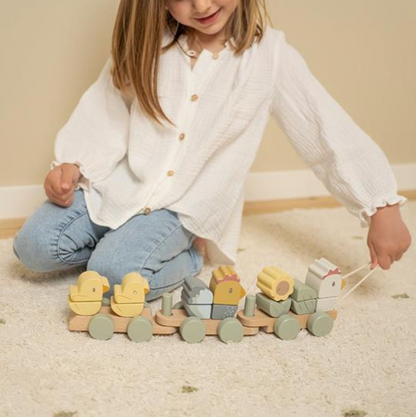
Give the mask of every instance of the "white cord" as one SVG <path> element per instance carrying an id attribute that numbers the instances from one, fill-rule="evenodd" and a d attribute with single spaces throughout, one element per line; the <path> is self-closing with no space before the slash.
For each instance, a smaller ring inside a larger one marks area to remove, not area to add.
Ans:
<path id="1" fill-rule="evenodd" d="M 355 270 L 351 272 L 346 275 L 342 276 L 342 279 L 345 279 L 362 269 L 371 264 L 371 262 L 370 262 L 368 263 L 367 263 Z"/>
<path id="2" fill-rule="evenodd" d="M 379 265 L 377 264 L 375 268 L 372 270 L 362 279 L 345 294 L 344 296 L 337 300 L 336 304 L 338 304 L 348 296 L 365 280 L 376 270 Z M 348 274 L 347 276 L 351 275 L 352 274 Z M 362 266 L 361 268 L 358 269 L 362 269 Z"/>

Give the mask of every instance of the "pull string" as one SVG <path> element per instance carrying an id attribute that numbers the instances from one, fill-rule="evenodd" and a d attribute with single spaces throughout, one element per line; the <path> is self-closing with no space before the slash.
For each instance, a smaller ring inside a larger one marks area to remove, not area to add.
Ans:
<path id="1" fill-rule="evenodd" d="M 376 270 L 379 265 L 377 264 L 375 268 L 372 270 L 363 278 L 347 292 L 344 296 L 337 300 L 337 304 L 338 304 L 348 296 L 360 285 Z M 359 268 L 357 271 L 370 264 L 371 264 L 371 262 L 368 264 L 364 265 L 364 266 Z M 344 278 L 350 276 L 352 273 L 349 274 L 344 277 Z"/>
<path id="2" fill-rule="evenodd" d="M 346 275 L 345 275 L 341 278 L 345 279 L 354 274 L 360 270 L 371 264 L 371 262 L 367 263 L 355 270 L 351 272 Z"/>

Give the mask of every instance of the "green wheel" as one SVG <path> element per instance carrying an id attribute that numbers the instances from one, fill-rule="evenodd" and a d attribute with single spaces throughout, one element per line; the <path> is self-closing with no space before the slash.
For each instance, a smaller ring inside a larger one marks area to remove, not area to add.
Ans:
<path id="1" fill-rule="evenodd" d="M 196 343 L 200 342 L 205 338 L 206 330 L 205 325 L 202 320 L 195 316 L 191 316 L 186 318 L 181 324 L 180 329 L 180 333 L 182 337 L 186 342 L 191 343 Z"/>
<path id="2" fill-rule="evenodd" d="M 129 338 L 134 342 L 141 342 L 148 341 L 152 338 L 153 330 L 152 323 L 148 317 L 140 316 L 135 316 L 130 322 L 127 329 L 127 333 Z"/>
<path id="3" fill-rule="evenodd" d="M 221 341 L 225 343 L 234 342 L 232 343 L 237 343 L 241 341 L 244 335 L 244 330 L 241 322 L 237 319 L 233 317 L 224 318 L 220 323 L 218 327 L 218 335 Z"/>
<path id="4" fill-rule="evenodd" d="M 89 322 L 88 331 L 91 337 L 98 340 L 106 340 L 112 337 L 114 330 L 114 324 L 112 319 L 109 314 L 97 313 L 99 314 L 94 315 Z"/>
<path id="5" fill-rule="evenodd" d="M 173 306 L 172 309 L 184 309 L 184 306 L 182 301 L 180 301 L 176 302 Z"/>
<path id="6" fill-rule="evenodd" d="M 297 319 L 292 316 L 288 314 L 285 314 L 276 319 L 274 326 L 274 332 L 280 339 L 285 340 L 292 340 L 296 338 L 300 330 L 300 325 Z"/>
<path id="7" fill-rule="evenodd" d="M 318 311 L 311 315 L 307 323 L 307 325 L 309 332 L 318 337 L 324 336 L 329 333 L 330 333 L 333 327 L 334 320 L 326 313 L 322 311 Z"/>

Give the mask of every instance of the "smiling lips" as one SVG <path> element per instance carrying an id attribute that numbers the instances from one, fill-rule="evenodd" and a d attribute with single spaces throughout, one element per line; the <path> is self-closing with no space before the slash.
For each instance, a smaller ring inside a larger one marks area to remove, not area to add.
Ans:
<path id="1" fill-rule="evenodd" d="M 196 20 L 202 23 L 209 23 L 215 20 L 217 17 L 221 9 L 218 9 L 215 13 L 204 18 L 197 18 Z"/>

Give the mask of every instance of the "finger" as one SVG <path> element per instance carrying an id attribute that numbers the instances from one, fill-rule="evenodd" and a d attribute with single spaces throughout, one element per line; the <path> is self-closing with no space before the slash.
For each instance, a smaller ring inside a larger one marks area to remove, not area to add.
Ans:
<path id="1" fill-rule="evenodd" d="M 402 258 L 403 254 L 403 252 L 398 252 L 398 254 L 396 256 L 395 260 L 398 261 Z"/>
<path id="2" fill-rule="evenodd" d="M 48 195 L 48 192 L 50 196 L 55 200 L 62 201 L 62 202 L 66 200 L 73 195 L 73 190 L 70 190 L 66 193 L 65 194 L 57 193 L 50 183 L 45 185 L 45 192 L 46 190 Z"/>
<path id="3" fill-rule="evenodd" d="M 61 187 L 64 192 L 71 190 L 74 186 L 74 172 L 73 168 L 67 167 L 63 167 L 62 170 L 61 183 Z"/>
<path id="4" fill-rule="evenodd" d="M 386 253 L 381 253 L 383 254 L 378 254 L 378 262 L 381 268 L 384 269 L 390 269 L 391 265 L 391 260 L 390 256 Z"/>
<path id="5" fill-rule="evenodd" d="M 370 252 L 371 260 L 371 264 L 370 269 L 374 269 L 377 265 L 378 264 L 378 260 L 376 252 L 373 245 L 371 241 L 368 244 Z"/>

